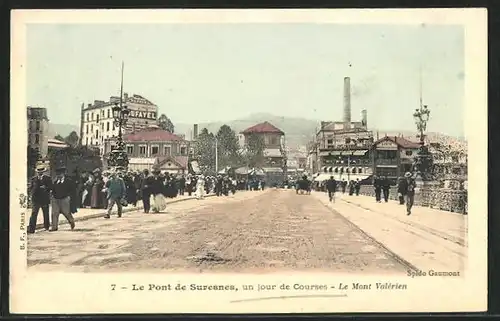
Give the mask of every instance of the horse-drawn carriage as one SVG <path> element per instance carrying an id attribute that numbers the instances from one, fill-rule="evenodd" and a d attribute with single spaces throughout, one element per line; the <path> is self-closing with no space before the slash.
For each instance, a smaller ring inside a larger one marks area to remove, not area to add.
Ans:
<path id="1" fill-rule="evenodd" d="M 306 178 L 308 177 L 303 177 L 303 178 L 298 180 L 296 184 L 296 193 L 299 194 L 305 194 L 309 195 L 311 192 L 311 182 Z"/>

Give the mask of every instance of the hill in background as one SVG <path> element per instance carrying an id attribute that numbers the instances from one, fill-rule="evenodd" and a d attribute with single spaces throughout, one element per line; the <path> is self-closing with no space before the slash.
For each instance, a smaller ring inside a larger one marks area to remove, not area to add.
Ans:
<path id="1" fill-rule="evenodd" d="M 256 113 L 242 119 L 221 122 L 198 123 L 199 133 L 203 128 L 207 128 L 209 132 L 216 133 L 221 126 L 225 124 L 231 127 L 237 134 L 247 128 L 261 122 L 268 121 L 286 133 L 286 143 L 289 148 L 305 151 L 305 146 L 314 136 L 315 132 L 319 129 L 320 121 L 308 119 L 278 116 L 267 113 Z M 79 126 L 68 124 L 54 124 L 50 123 L 48 136 L 52 138 L 58 134 L 64 137 L 68 136 L 72 131 L 76 131 L 79 135 Z M 417 131 L 387 129 L 389 130 L 378 129 L 378 133 L 380 139 L 386 135 L 391 136 L 397 136 L 401 135 L 413 141 L 417 141 Z M 464 144 L 467 143 L 463 137 L 454 137 L 439 133 L 427 133 L 428 136 L 431 141 L 443 141 Z M 186 139 L 191 139 L 193 130 L 193 124 L 178 123 L 174 123 L 176 134 L 184 134 Z M 374 130 L 374 137 L 376 140 L 377 134 Z"/>
<path id="2" fill-rule="evenodd" d="M 222 122 L 198 123 L 199 131 L 206 127 L 211 132 L 216 133 L 221 126 L 225 124 L 229 126 L 238 133 L 258 123 L 267 121 L 280 129 L 286 133 L 286 142 L 288 146 L 295 148 L 304 145 L 313 137 L 316 130 L 319 126 L 320 121 L 301 118 L 283 117 L 265 113 L 259 113 L 257 114 L 253 114 L 244 119 Z M 175 126 L 175 131 L 180 134 L 184 134 L 187 139 L 192 138 L 193 124 L 187 124 L 177 123 Z"/>
<path id="3" fill-rule="evenodd" d="M 64 137 L 68 136 L 72 131 L 75 131 L 79 136 L 80 134 L 79 130 L 80 130 L 78 125 L 66 124 L 59 124 L 49 123 L 49 127 L 48 136 L 50 138 L 54 138 L 55 136 L 60 135 Z"/>

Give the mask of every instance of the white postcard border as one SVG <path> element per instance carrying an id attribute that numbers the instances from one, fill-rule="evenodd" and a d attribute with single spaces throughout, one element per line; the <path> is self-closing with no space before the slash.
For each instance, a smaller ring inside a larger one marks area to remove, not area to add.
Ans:
<path id="1" fill-rule="evenodd" d="M 12 313 L 222 313 L 381 312 L 422 312 L 485 311 L 487 302 L 487 59 L 487 9 L 462 9 L 324 10 L 274 10 L 127 10 L 126 14 L 121 10 L 12 10 L 11 73 L 10 231 L 10 307 Z M 23 242 L 20 212 L 25 211 L 26 225 L 30 214 L 19 206 L 19 193 L 26 193 L 26 169 L 26 75 L 26 24 L 37 23 L 272 23 L 304 23 L 308 22 L 350 24 L 438 24 L 463 25 L 465 32 L 465 128 L 468 141 L 469 177 L 469 241 L 468 268 L 463 278 L 398 278 L 387 276 L 361 276 L 353 274 L 298 273 L 248 274 L 160 274 L 156 272 L 91 274 L 54 272 L 38 273 L 27 271 L 26 252 L 18 250 Z M 283 290 L 271 293 L 219 292 L 192 292 L 110 291 L 110 284 L 131 286 L 131 284 L 212 284 L 322 284 L 328 279 L 329 283 L 380 282 L 406 283 L 409 289 L 405 291 L 389 291 L 349 292 L 347 297 L 325 297 L 323 292 L 306 292 L 317 297 L 269 299 L 264 298 L 291 295 Z M 252 301 L 237 301 L 252 298 L 261 299 Z"/>

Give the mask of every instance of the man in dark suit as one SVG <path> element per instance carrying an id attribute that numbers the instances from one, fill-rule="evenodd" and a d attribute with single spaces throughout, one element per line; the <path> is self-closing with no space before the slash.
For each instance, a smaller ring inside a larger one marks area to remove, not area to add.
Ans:
<path id="1" fill-rule="evenodd" d="M 141 182 L 141 191 L 144 210 L 144 213 L 149 213 L 151 205 L 150 204 L 150 200 L 152 192 L 152 177 L 147 169 L 146 168 L 143 172 L 143 176 Z"/>
<path id="2" fill-rule="evenodd" d="M 379 177 L 375 175 L 374 178 L 374 184 L 376 202 L 380 203 L 381 201 L 382 182 L 382 181 Z"/>
<path id="3" fill-rule="evenodd" d="M 383 180 L 381 185 L 384 199 L 385 202 L 388 202 L 390 190 L 391 185 L 390 181 L 387 176 L 384 176 Z"/>
<path id="4" fill-rule="evenodd" d="M 57 231 L 58 229 L 59 215 L 62 213 L 70 224 L 72 230 L 75 228 L 75 222 L 73 216 L 71 212 L 71 207 L 70 200 L 72 195 L 74 195 L 75 188 L 76 188 L 74 183 L 70 178 L 66 176 L 66 167 L 61 167 L 56 169 L 56 178 L 52 184 L 52 200 L 51 204 L 52 210 L 52 227 L 49 231 Z"/>
<path id="5" fill-rule="evenodd" d="M 359 196 L 361 185 L 361 181 L 360 183 L 359 179 L 356 179 L 354 189 L 355 187 L 355 195 L 358 196 Z"/>
<path id="6" fill-rule="evenodd" d="M 335 201 L 335 192 L 337 187 L 337 183 L 333 176 L 331 176 L 329 180 L 326 182 L 326 186 L 328 193 L 330 203 Z"/>
<path id="7" fill-rule="evenodd" d="M 49 213 L 50 193 L 52 186 L 52 182 L 49 176 L 43 174 L 47 169 L 43 167 L 39 167 L 37 170 L 37 175 L 31 179 L 31 184 L 30 188 L 32 203 L 32 212 L 29 223 L 28 229 L 27 233 L 35 233 L 38 215 L 40 208 L 42 209 L 44 221 L 44 226 L 45 230 L 49 230 L 50 226 Z"/>
<path id="8" fill-rule="evenodd" d="M 178 195 L 179 195 L 183 196 L 185 191 L 186 184 L 186 180 L 183 174 L 178 181 Z"/>

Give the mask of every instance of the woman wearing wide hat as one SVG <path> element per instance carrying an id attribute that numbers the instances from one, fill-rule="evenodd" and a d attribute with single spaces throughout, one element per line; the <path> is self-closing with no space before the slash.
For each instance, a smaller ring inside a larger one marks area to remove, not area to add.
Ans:
<path id="1" fill-rule="evenodd" d="M 164 177 L 160 176 L 161 172 L 159 169 L 155 169 L 152 171 L 153 175 L 151 179 L 150 184 L 151 184 L 150 189 L 154 199 L 154 203 L 152 208 L 153 212 L 158 213 L 166 209 L 166 202 L 164 194 L 165 190 Z"/>
<path id="2" fill-rule="evenodd" d="M 96 209 L 101 209 L 105 208 L 105 193 L 103 192 L 104 186 L 104 181 L 99 168 L 97 168 L 93 171 L 94 179 L 94 180 L 91 193 L 91 208 Z"/>

